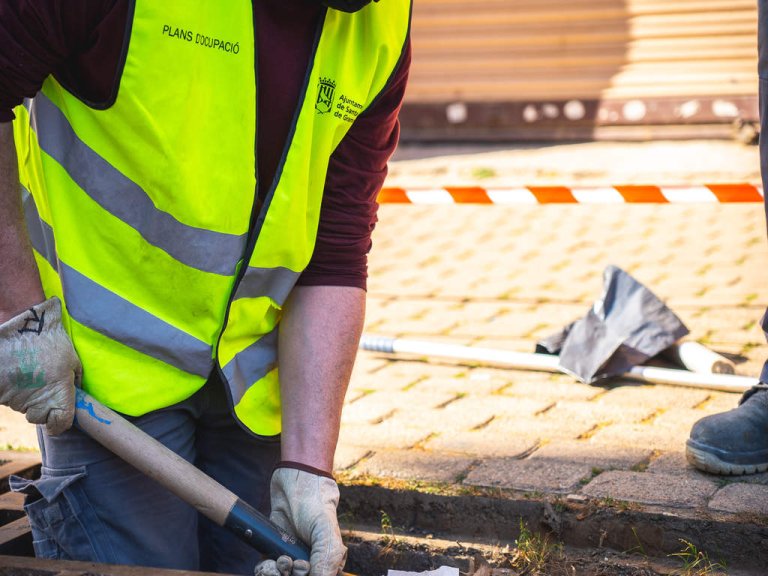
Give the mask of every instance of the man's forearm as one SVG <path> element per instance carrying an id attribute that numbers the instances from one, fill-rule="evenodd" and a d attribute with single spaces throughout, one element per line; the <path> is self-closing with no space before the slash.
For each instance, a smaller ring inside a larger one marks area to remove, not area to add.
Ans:
<path id="1" fill-rule="evenodd" d="M 44 300 L 44 295 L 25 225 L 22 211 L 16 154 L 11 123 L 0 123 L 0 323 L 13 317 L 25 309 Z"/>
<path id="2" fill-rule="evenodd" d="M 282 460 L 296 461 L 322 470 L 331 471 L 339 430 L 341 409 L 351 373 L 363 324 L 365 308 L 365 292 L 360 288 L 331 286 L 300 286 L 295 288 L 284 309 L 284 316 L 280 324 L 279 355 L 283 421 L 282 448 Z"/>

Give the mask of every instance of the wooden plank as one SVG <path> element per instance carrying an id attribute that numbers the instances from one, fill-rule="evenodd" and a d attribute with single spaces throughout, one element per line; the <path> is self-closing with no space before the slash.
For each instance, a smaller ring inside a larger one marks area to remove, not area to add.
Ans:
<path id="1" fill-rule="evenodd" d="M 31 531 L 28 520 L 25 516 L 7 524 L 0 526 L 0 554 L 11 555 L 29 556 L 34 554 L 32 546 L 32 540 Z"/>
<path id="2" fill-rule="evenodd" d="M 27 477 L 39 475 L 40 455 L 35 452 L 23 452 L 1 451 L 0 456 L 0 554 L 33 555 L 32 539 L 28 521 L 23 511 L 24 495 L 15 493 L 9 492 L 8 479 L 10 475 L 19 475 Z"/>
<path id="3" fill-rule="evenodd" d="M 9 491 L 8 477 L 12 475 L 17 475 L 26 477 L 30 477 L 38 472 L 40 465 L 39 455 L 34 456 L 21 456 L 17 459 L 8 461 L 0 465 L 0 493 Z M 0 458 L 0 462 L 6 459 Z"/>
<path id="4" fill-rule="evenodd" d="M 0 559 L 0 566 L 8 570 L 2 574 L 12 575 L 57 576 L 217 576 L 213 573 L 184 570 L 179 570 L 97 563 L 81 561 L 38 559 L 37 558 L 2 555 Z"/>
<path id="5" fill-rule="evenodd" d="M 23 494 L 11 492 L 0 494 L 0 511 L 4 510 L 7 511 L 22 511 L 25 497 Z"/>
<path id="6" fill-rule="evenodd" d="M 39 463 L 41 459 L 40 453 L 36 451 L 22 451 L 4 450 L 0 450 L 0 464 L 9 461 L 34 461 Z"/>

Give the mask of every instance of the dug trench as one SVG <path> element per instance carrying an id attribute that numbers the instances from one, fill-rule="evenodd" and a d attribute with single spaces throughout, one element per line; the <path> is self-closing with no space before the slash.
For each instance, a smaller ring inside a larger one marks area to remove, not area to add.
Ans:
<path id="1" fill-rule="evenodd" d="M 463 573 L 473 573 L 482 565 L 499 574 L 594 575 L 629 575 L 768 574 L 768 517 L 716 514 L 706 510 L 674 510 L 649 507 L 626 502 L 476 489 L 468 490 L 448 486 L 420 485 L 367 478 L 361 481 L 341 482 L 340 520 L 347 531 L 350 552 L 347 570 L 364 574 L 385 574 L 387 567 L 421 571 L 443 565 L 457 566 Z"/>
<path id="2" fill-rule="evenodd" d="M 768 519 L 719 516 L 685 513 L 675 514 L 620 502 L 593 501 L 479 490 L 462 491 L 449 487 L 391 483 L 373 480 L 353 481 L 341 478 L 340 524 L 349 552 L 346 571 L 362 576 L 384 576 L 389 569 L 423 571 L 446 565 L 458 568 L 462 576 L 574 575 L 601 576 L 645 576 L 711 574 L 765 574 L 768 563 Z M 34 453 L 5 453 L 0 453 L 0 576 L 117 576 L 156 575 L 179 576 L 193 573 L 33 558 L 32 540 L 19 495 L 9 493 L 7 479 L 11 473 L 32 477 L 39 473 L 39 457 Z"/>

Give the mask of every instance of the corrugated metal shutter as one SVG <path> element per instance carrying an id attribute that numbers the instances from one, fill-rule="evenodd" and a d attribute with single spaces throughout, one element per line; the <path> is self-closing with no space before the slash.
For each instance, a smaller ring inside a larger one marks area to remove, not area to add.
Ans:
<path id="1" fill-rule="evenodd" d="M 522 125 L 532 129 L 534 115 L 547 123 L 566 123 L 565 102 L 580 101 L 586 116 L 574 119 L 584 128 L 591 112 L 593 126 L 668 124 L 706 125 L 731 123 L 736 117 L 756 117 L 757 74 L 756 69 L 756 3 L 752 0 L 496 0 L 469 2 L 464 0 L 415 0 L 412 35 L 414 57 L 405 107 L 422 111 L 436 106 L 455 132 L 471 119 L 471 109 L 486 111 L 475 119 L 485 118 L 485 130 L 501 129 L 517 114 Z M 431 119 L 423 119 L 435 131 L 440 123 L 433 113 Z M 457 102 L 468 107 L 463 113 Z"/>

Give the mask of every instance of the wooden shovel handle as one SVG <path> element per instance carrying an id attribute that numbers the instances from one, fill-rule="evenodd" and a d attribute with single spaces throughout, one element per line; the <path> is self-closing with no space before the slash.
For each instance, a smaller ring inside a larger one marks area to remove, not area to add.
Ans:
<path id="1" fill-rule="evenodd" d="M 217 524 L 226 527 L 267 556 L 273 558 L 282 555 L 287 555 L 294 559 L 309 560 L 309 551 L 305 545 L 273 523 L 265 516 L 240 499 L 232 492 L 118 414 L 102 405 L 79 388 L 76 392 L 76 407 L 75 422 L 78 427 L 118 456 L 163 486 Z"/>

